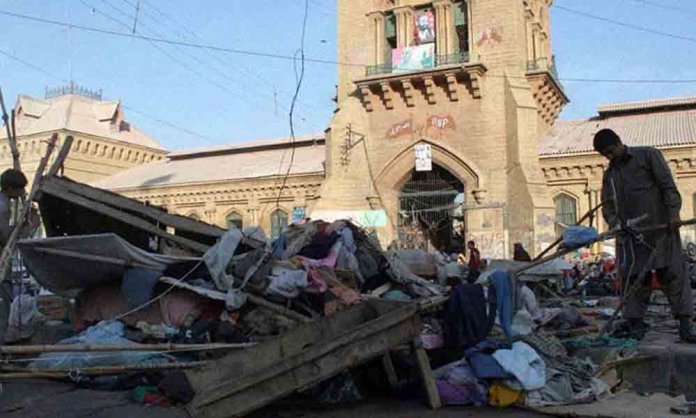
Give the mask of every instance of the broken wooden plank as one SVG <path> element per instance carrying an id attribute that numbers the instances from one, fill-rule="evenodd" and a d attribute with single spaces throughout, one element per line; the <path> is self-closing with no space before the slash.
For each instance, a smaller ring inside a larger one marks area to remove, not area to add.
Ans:
<path id="1" fill-rule="evenodd" d="M 74 142 L 74 138 L 72 135 L 68 135 L 65 139 L 63 144 L 56 158 L 53 162 L 46 175 L 48 177 L 55 176 L 62 167 L 71 149 L 72 143 Z M 46 179 L 43 180 L 46 181 Z"/>
<path id="2" fill-rule="evenodd" d="M 215 418 L 244 415 L 275 400 L 291 394 L 297 390 L 320 382 L 381 355 L 391 347 L 410 342 L 415 338 L 417 305 L 394 302 L 369 301 L 314 324 L 309 324 L 288 332 L 283 336 L 236 355 L 230 355 L 200 370 L 186 373 L 197 395 L 193 402 L 188 405 L 189 412 L 196 416 Z"/>
<path id="3" fill-rule="evenodd" d="M 439 409 L 442 405 L 435 381 L 434 381 L 428 357 L 423 347 L 422 341 L 418 338 L 413 340 L 413 345 L 416 357 L 419 372 L 427 395 L 429 404 L 432 409 Z"/>
<path id="4" fill-rule="evenodd" d="M 52 187 L 53 191 L 64 191 L 120 209 L 136 212 L 148 217 L 162 224 L 173 227 L 176 230 L 182 230 L 203 235 L 207 235 L 218 238 L 224 234 L 225 230 L 216 226 L 196 221 L 186 217 L 170 214 L 161 209 L 115 193 L 83 184 L 64 178 L 56 176 L 46 179 L 45 184 Z"/>
<path id="5" fill-rule="evenodd" d="M 383 367 L 387 376 L 387 378 L 391 388 L 394 389 L 398 388 L 399 382 L 398 375 L 397 375 L 389 350 L 382 356 L 382 361 Z"/>
<path id="6" fill-rule="evenodd" d="M 43 192 L 68 201 L 82 207 L 102 214 L 108 216 L 152 234 L 177 243 L 190 249 L 203 253 L 209 248 L 209 246 L 187 238 L 171 234 L 163 230 L 143 219 L 125 212 L 120 211 L 103 203 L 91 200 L 71 192 L 65 190 L 53 183 L 46 182 L 42 187 Z"/>

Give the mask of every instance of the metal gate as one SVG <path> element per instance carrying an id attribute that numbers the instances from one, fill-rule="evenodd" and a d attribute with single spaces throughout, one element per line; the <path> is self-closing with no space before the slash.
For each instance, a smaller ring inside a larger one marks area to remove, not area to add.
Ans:
<path id="1" fill-rule="evenodd" d="M 408 249 L 420 249 L 428 251 L 436 249 L 444 249 L 448 251 L 458 251 L 462 243 L 465 230 L 463 211 L 464 203 L 464 184 L 445 169 L 433 163 L 433 171 L 421 172 L 413 171 L 410 179 L 403 187 L 399 195 L 399 205 L 398 228 L 400 247 Z"/>

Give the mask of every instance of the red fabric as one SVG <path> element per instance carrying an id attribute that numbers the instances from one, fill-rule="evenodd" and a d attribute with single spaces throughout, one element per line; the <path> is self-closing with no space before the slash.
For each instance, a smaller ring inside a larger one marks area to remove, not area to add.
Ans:
<path id="1" fill-rule="evenodd" d="M 470 250 L 470 256 L 468 266 L 469 270 L 480 270 L 481 266 L 481 258 L 479 250 L 475 248 L 474 248 Z"/>
<path id="2" fill-rule="evenodd" d="M 219 315 L 220 304 L 189 291 L 181 289 L 174 289 L 155 302 L 140 310 L 123 317 L 121 321 L 130 326 L 134 326 L 140 321 L 144 321 L 150 324 L 157 324 L 161 323 L 179 328 L 185 323 L 187 316 L 191 316 L 195 319 L 199 317 L 204 309 L 213 317 Z M 84 291 L 78 296 L 73 325 L 74 330 L 78 332 L 86 328 L 88 324 L 114 318 L 132 310 L 125 300 L 121 297 L 119 284 L 111 284 L 97 287 Z M 212 315 L 213 311 L 218 314 Z"/>

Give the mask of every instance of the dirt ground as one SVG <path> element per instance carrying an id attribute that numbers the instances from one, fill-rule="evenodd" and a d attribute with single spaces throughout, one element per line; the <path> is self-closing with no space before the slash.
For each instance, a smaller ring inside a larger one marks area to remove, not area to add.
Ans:
<path id="1" fill-rule="evenodd" d="M 20 380 L 22 381 L 3 382 L 0 394 L 0 417 L 17 418 L 74 418 L 78 417 L 101 418 L 183 418 L 189 415 L 181 408 L 147 407 L 136 404 L 130 397 L 132 392 L 108 392 L 77 389 L 73 384 L 44 380 Z M 344 418 L 419 417 L 458 418 L 464 416 L 472 418 L 533 418 L 543 416 L 514 409 L 498 410 L 487 408 L 443 408 L 437 411 L 432 411 L 419 401 L 398 402 L 394 401 L 365 402 L 333 409 L 320 409 L 292 404 L 286 400 L 253 413 L 251 418 Z"/>

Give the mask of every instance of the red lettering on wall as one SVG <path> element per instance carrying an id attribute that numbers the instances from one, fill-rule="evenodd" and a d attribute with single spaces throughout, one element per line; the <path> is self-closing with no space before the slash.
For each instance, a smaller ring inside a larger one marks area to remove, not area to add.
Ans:
<path id="1" fill-rule="evenodd" d="M 449 115 L 439 116 L 441 115 L 434 115 L 429 117 L 427 123 L 428 127 L 432 127 L 440 130 L 449 129 L 456 130 L 456 126 L 453 118 Z"/>
<path id="2" fill-rule="evenodd" d="M 395 138 L 404 135 L 408 135 L 413 133 L 413 127 L 412 120 L 407 120 L 394 125 L 390 128 L 386 134 L 387 138 Z"/>

